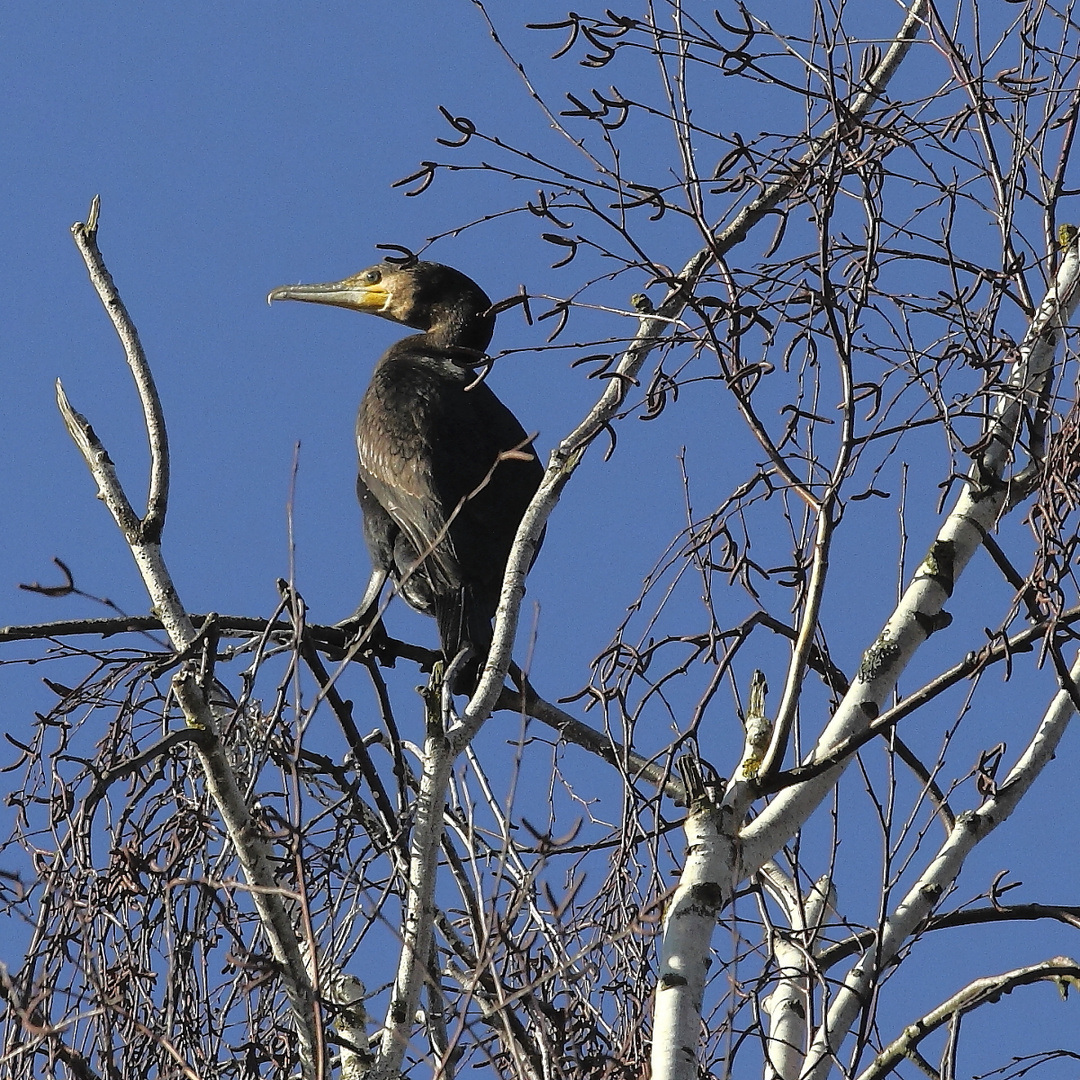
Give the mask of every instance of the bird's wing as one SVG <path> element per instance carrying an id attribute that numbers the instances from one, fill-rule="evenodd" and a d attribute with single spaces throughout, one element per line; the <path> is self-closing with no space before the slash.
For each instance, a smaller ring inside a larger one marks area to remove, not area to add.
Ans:
<path id="1" fill-rule="evenodd" d="M 405 535 L 437 579 L 433 583 L 437 591 L 449 592 L 460 577 L 448 531 L 448 509 L 433 480 L 435 448 L 432 437 L 442 391 L 429 372 L 411 366 L 405 359 L 377 368 L 359 411 L 356 434 L 359 457 L 359 480 Z"/>
<path id="2" fill-rule="evenodd" d="M 528 441 L 528 437 L 514 415 L 484 383 L 462 392 L 457 408 L 435 430 L 432 482 L 445 515 L 450 518 L 449 535 L 455 556 L 467 581 L 478 589 L 498 588 L 518 524 L 544 473 Z M 499 457 L 509 451 L 518 451 L 509 457 Z"/>
<path id="3" fill-rule="evenodd" d="M 538 486 L 542 470 L 518 421 L 483 382 L 468 389 L 472 373 L 405 351 L 407 343 L 400 343 L 377 368 L 361 406 L 357 427 L 361 479 L 424 560 L 424 570 L 438 600 L 440 629 L 447 652 L 463 631 L 476 645 L 482 641 L 493 614 L 506 561 L 521 515 Z M 500 460 L 500 454 L 517 449 L 526 456 Z"/>

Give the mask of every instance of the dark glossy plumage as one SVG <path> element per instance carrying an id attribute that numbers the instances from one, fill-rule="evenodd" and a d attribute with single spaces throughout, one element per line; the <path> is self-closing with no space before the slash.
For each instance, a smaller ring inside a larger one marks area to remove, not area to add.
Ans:
<path id="1" fill-rule="evenodd" d="M 278 288 L 269 297 L 339 305 L 375 314 L 421 331 L 392 345 L 377 362 L 359 410 L 356 431 L 359 460 L 357 490 L 364 517 L 364 535 L 375 568 L 356 618 L 371 612 L 388 577 L 413 608 L 437 619 L 443 654 L 451 660 L 467 642 L 482 657 L 486 653 L 506 562 L 518 524 L 544 473 L 518 420 L 475 373 L 495 328 L 489 299 L 477 285 L 460 272 L 433 262 L 383 263 L 335 284 Z"/>

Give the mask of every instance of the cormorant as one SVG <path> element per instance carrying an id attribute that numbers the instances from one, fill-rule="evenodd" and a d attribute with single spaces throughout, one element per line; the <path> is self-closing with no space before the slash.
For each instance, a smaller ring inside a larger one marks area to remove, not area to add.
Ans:
<path id="1" fill-rule="evenodd" d="M 383 262 L 336 283 L 278 287 L 267 298 L 330 304 L 377 315 L 422 332 L 394 343 L 378 361 L 360 405 L 355 429 L 359 458 L 357 490 L 373 572 L 354 620 L 363 621 L 375 608 L 388 577 L 413 608 L 437 619 L 442 652 L 449 663 L 467 643 L 477 654 L 457 688 L 472 689 L 487 653 L 504 570 L 518 525 L 544 473 L 521 423 L 477 375 L 496 322 L 488 296 L 467 276 L 442 264 L 412 260 L 403 263 Z"/>

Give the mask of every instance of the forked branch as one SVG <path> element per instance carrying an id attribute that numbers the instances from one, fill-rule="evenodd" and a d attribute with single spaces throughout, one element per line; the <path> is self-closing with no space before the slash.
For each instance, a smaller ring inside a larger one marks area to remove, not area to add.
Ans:
<path id="1" fill-rule="evenodd" d="M 153 606 L 179 655 L 187 652 L 196 641 L 197 633 L 178 595 L 162 555 L 160 543 L 168 497 L 168 445 L 161 403 L 136 331 L 107 270 L 97 245 L 98 197 L 94 198 L 87 222 L 74 225 L 71 230 L 97 292 L 117 330 L 140 394 L 151 448 L 151 474 L 147 512 L 141 520 L 133 511 L 108 453 L 86 418 L 73 409 L 61 385 L 57 384 L 58 403 L 67 428 L 84 457 L 104 501 L 119 526 L 139 570 Z M 312 985 L 283 892 L 272 867 L 267 846 L 246 805 L 218 733 L 216 721 L 193 667 L 185 662 L 171 686 L 188 724 L 203 734 L 194 744 L 203 769 L 206 785 L 224 823 L 252 891 L 252 899 L 278 964 L 300 1043 L 300 1058 L 306 1076 L 316 1076 L 321 1040 Z"/>

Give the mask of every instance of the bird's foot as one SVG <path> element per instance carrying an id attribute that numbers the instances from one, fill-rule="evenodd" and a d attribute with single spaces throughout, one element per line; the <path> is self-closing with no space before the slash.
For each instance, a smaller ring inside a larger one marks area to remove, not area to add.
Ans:
<path id="1" fill-rule="evenodd" d="M 334 624 L 335 628 L 344 632 L 347 650 L 372 655 L 384 667 L 394 667 L 396 662 L 396 653 L 391 644 L 391 640 L 380 617 L 373 620 L 364 611 L 358 611 L 345 620 Z"/>

